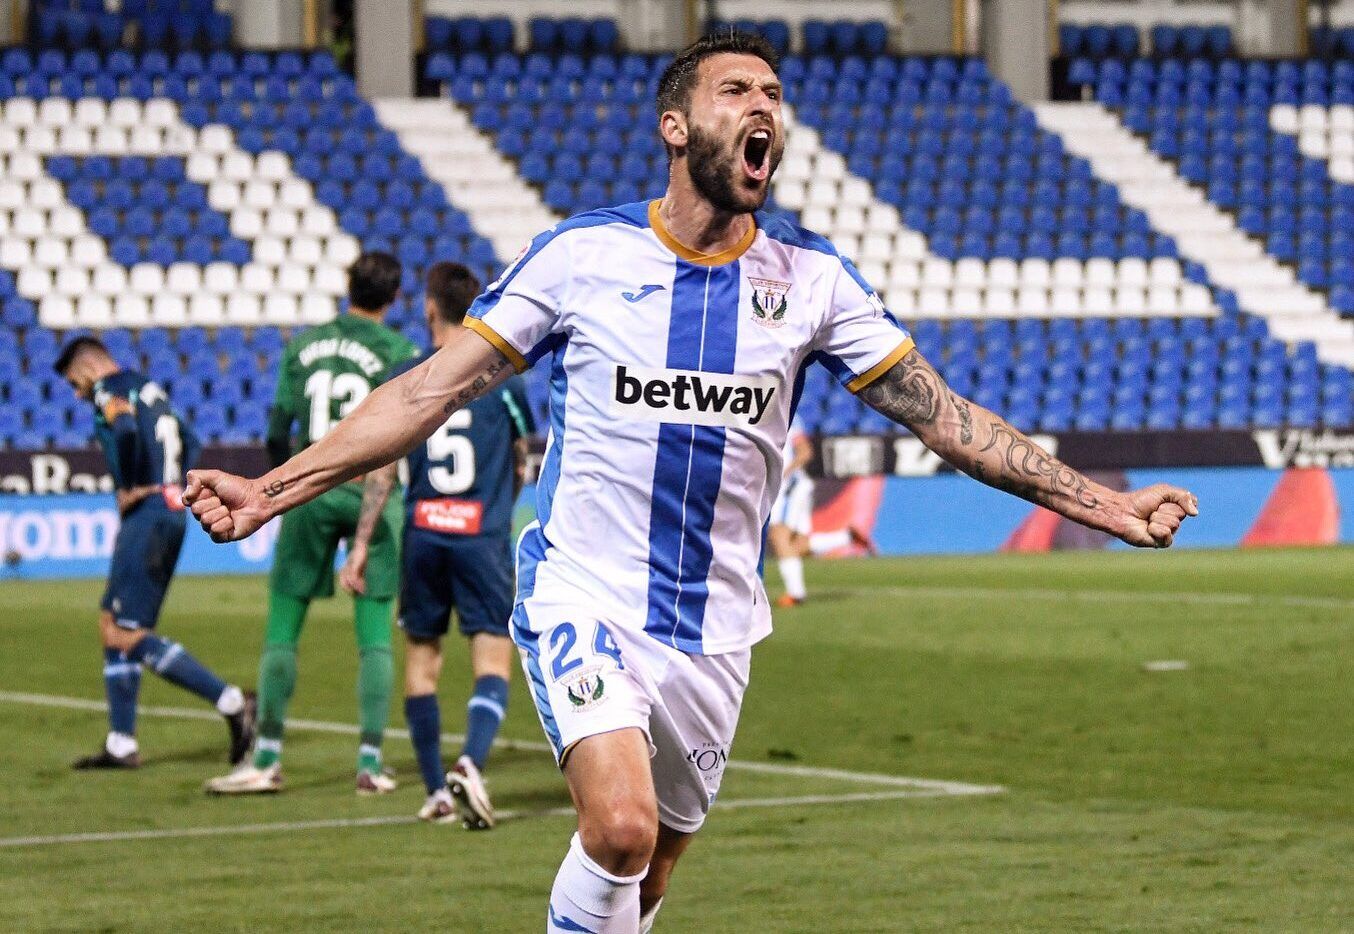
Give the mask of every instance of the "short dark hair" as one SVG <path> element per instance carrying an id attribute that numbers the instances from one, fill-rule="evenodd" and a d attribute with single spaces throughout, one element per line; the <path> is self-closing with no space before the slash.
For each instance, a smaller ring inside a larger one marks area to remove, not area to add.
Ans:
<path id="1" fill-rule="evenodd" d="M 433 303 L 441 319 L 449 324 L 460 324 L 464 319 L 466 312 L 481 290 L 480 282 L 466 266 L 457 262 L 441 261 L 430 266 L 426 274 L 426 293 Z"/>
<path id="2" fill-rule="evenodd" d="M 349 301 L 352 306 L 371 311 L 383 309 L 392 303 L 398 291 L 401 280 L 402 270 L 399 261 L 391 254 L 379 251 L 363 252 L 349 269 Z"/>
<path id="3" fill-rule="evenodd" d="M 743 32 L 730 28 L 703 37 L 680 51 L 664 70 L 659 81 L 656 98 L 657 116 L 674 109 L 686 114 L 690 101 L 691 93 L 697 81 L 699 66 L 704 59 L 718 54 L 729 53 L 754 55 L 765 61 L 772 71 L 778 73 L 779 56 L 769 42 L 759 34 Z"/>
<path id="4" fill-rule="evenodd" d="M 71 340 L 62 350 L 53 367 L 56 373 L 64 377 L 67 371 L 79 355 L 86 351 L 93 350 L 107 355 L 108 351 L 103 343 L 92 336 L 82 335 Z"/>

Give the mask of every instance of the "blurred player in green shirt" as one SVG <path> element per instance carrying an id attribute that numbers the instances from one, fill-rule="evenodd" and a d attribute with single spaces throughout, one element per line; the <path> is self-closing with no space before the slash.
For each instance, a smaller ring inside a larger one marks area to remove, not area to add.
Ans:
<path id="1" fill-rule="evenodd" d="M 311 599 L 333 596 L 335 554 L 340 540 L 351 539 L 362 525 L 371 530 L 364 593 L 353 598 L 359 661 L 358 692 L 360 731 L 357 773 L 358 794 L 375 794 L 393 791 L 395 782 L 381 770 L 381 743 L 387 722 L 393 675 L 391 636 L 392 605 L 399 588 L 399 535 L 402 519 L 399 500 L 365 492 L 361 479 L 341 486 L 287 515 L 281 523 L 269 585 L 269 612 L 259 676 L 259 726 L 252 762 L 208 783 L 208 791 L 226 794 L 276 792 L 282 787 L 281 752 L 286 709 L 295 688 L 297 645 Z M 349 312 L 294 337 L 285 349 L 267 434 L 267 449 L 275 466 L 321 438 L 385 379 L 392 367 L 419 354 L 414 344 L 381 322 L 397 294 L 402 268 L 392 255 L 375 251 L 361 255 L 349 271 Z M 393 465 L 381 472 L 385 494 L 396 481 Z"/>

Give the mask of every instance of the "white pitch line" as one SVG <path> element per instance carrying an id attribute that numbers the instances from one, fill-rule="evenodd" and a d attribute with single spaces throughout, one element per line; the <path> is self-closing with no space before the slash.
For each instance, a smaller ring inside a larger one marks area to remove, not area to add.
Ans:
<path id="1" fill-rule="evenodd" d="M 817 778 L 927 791 L 943 795 L 982 795 L 1003 793 L 1006 788 L 996 785 L 981 785 L 952 781 L 860 772 L 833 768 L 731 760 L 726 763 L 726 769 L 792 777 Z M 92 699 L 24 692 L 0 691 L 0 702 L 88 711 L 106 712 L 106 702 Z M 149 705 L 138 708 L 141 715 L 181 719 L 217 721 L 221 715 L 210 710 Z M 351 735 L 357 735 L 356 725 L 296 718 L 287 722 L 288 729 Z M 499 738 L 494 741 L 497 748 L 547 753 L 553 751 L 547 743 Z M 384 735 L 388 738 L 409 738 L 408 730 L 388 728 Z M 456 734 L 443 734 L 443 743 L 458 743 L 464 738 Z"/>
<path id="2" fill-rule="evenodd" d="M 1354 609 L 1354 599 L 1276 594 L 1222 592 L 1194 593 L 1147 591 L 1085 590 L 1061 590 L 1034 588 L 989 588 L 979 587 L 904 586 L 900 587 L 829 588 L 820 592 L 859 597 L 900 596 L 972 599 L 1021 599 L 1067 601 L 1107 601 L 1111 602 L 1230 606 L 1265 606 L 1275 604 L 1304 608 L 1346 610 Z"/>
<path id="3" fill-rule="evenodd" d="M 57 834 L 0 838 L 0 849 L 78 844 L 249 835 L 268 833 L 392 826 L 419 823 L 418 817 L 407 815 L 352 818 L 141 830 Z M 944 792 L 924 790 L 719 800 L 712 805 L 716 809 L 724 810 L 835 805 L 946 796 Z M 574 816 L 572 807 L 553 808 L 523 811 L 507 810 L 496 812 L 500 821 Z"/>

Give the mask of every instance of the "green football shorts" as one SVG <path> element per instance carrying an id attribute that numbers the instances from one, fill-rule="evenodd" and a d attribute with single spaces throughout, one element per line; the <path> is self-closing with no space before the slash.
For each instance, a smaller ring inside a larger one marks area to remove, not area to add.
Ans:
<path id="1" fill-rule="evenodd" d="M 306 600 L 333 596 L 335 589 L 335 557 L 339 541 L 353 537 L 359 516 L 364 486 L 359 483 L 346 483 L 284 514 L 276 545 L 269 586 L 273 591 Z M 366 596 L 375 599 L 390 599 L 398 595 L 400 574 L 399 545 L 403 520 L 403 498 L 398 486 L 392 493 L 372 537 L 365 574 Z"/>

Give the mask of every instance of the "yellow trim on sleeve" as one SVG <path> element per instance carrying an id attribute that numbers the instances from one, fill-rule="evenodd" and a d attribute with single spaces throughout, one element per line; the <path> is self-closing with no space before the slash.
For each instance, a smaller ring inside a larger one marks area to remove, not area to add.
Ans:
<path id="1" fill-rule="evenodd" d="M 649 222 L 660 242 L 680 258 L 693 264 L 705 266 L 714 266 L 726 264 L 739 258 L 749 249 L 756 237 L 757 229 L 755 219 L 749 214 L 750 225 L 746 233 L 734 246 L 718 253 L 708 254 L 693 250 L 679 242 L 670 232 L 662 220 L 660 212 L 661 200 L 650 201 L 648 212 Z"/>
<path id="2" fill-rule="evenodd" d="M 846 387 L 851 393 L 857 393 L 877 380 L 915 348 L 915 341 L 909 336 L 884 358 L 864 373 L 859 375 L 849 382 Z"/>
<path id="3" fill-rule="evenodd" d="M 478 318 L 467 316 L 464 320 L 464 326 L 471 330 L 486 340 L 508 359 L 518 373 L 522 373 L 529 369 L 529 365 L 521 353 L 491 327 Z"/>

